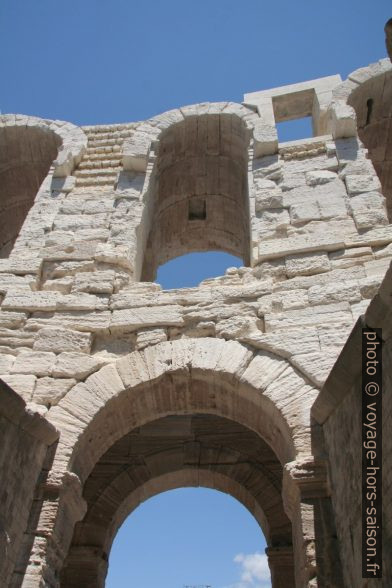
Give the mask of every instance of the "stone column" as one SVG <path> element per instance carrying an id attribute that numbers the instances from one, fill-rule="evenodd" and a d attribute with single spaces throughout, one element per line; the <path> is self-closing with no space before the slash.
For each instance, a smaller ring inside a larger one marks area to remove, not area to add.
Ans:
<path id="1" fill-rule="evenodd" d="M 34 523 L 27 532 L 32 538 L 32 546 L 21 588 L 39 588 L 44 585 L 56 588 L 60 586 L 59 576 L 72 539 L 75 523 L 83 518 L 87 508 L 86 503 L 82 496 L 82 487 L 79 479 L 75 474 L 67 472 L 60 478 L 47 480 L 41 487 L 40 498 L 36 502 L 38 512 Z M 10 585 L 20 586 L 15 578 L 15 583 Z"/>
<path id="2" fill-rule="evenodd" d="M 293 524 L 293 538 L 296 587 L 317 586 L 317 578 L 321 584 L 332 588 L 341 586 L 342 577 L 338 546 L 337 545 L 335 525 L 331 503 L 326 460 L 316 459 L 311 456 L 286 464 L 284 471 L 282 496 L 285 510 Z"/>
<path id="3" fill-rule="evenodd" d="M 289 588 L 292 584 L 292 579 L 294 576 L 294 562 L 293 547 L 289 546 L 283 547 L 268 547 L 266 550 L 273 588 Z"/>

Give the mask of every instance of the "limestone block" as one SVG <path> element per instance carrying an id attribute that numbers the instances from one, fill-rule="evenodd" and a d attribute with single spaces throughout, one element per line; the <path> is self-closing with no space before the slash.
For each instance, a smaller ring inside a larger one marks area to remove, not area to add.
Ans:
<path id="1" fill-rule="evenodd" d="M 254 169 L 253 174 L 255 179 L 259 178 L 263 178 L 271 180 L 278 181 L 282 179 L 282 164 L 277 155 L 268 155 L 261 158 L 254 160 Z"/>
<path id="2" fill-rule="evenodd" d="M 105 364 L 105 360 L 103 358 L 95 356 L 87 355 L 83 353 L 75 352 L 61 352 L 57 357 L 56 362 L 53 368 L 53 376 L 57 378 L 74 378 L 78 380 L 83 380 L 88 376 L 99 369 Z"/>
<path id="3" fill-rule="evenodd" d="M 112 319 L 110 325 L 111 330 L 131 332 L 141 328 L 152 326 L 182 326 L 184 322 L 181 311 L 181 307 L 177 305 L 167 305 L 159 307 L 143 307 L 132 309 L 114 310 L 112 314 Z"/>
<path id="4" fill-rule="evenodd" d="M 329 351 L 325 351 L 318 353 L 313 353 L 299 354 L 292 356 L 291 363 L 296 367 L 314 383 L 317 387 L 321 387 L 326 380 L 339 354 L 338 349 Z"/>
<path id="5" fill-rule="evenodd" d="M 292 225 L 300 225 L 307 222 L 314 220 L 320 220 L 321 216 L 320 210 L 317 201 L 311 201 L 307 202 L 301 202 L 290 206 L 290 217 Z"/>
<path id="6" fill-rule="evenodd" d="M 0 353 L 0 374 L 5 374 L 9 372 L 15 359 L 15 356 L 6 354 Z"/>
<path id="7" fill-rule="evenodd" d="M 386 246 L 381 248 L 379 248 L 375 249 L 374 253 L 374 257 L 377 259 L 383 258 L 384 257 L 388 257 L 392 258 L 392 243 L 391 243 Z"/>
<path id="8" fill-rule="evenodd" d="M 59 292 L 63 294 L 67 294 L 70 293 L 74 278 L 69 276 L 62 279 L 48 280 L 42 285 L 42 290 L 46 291 L 50 291 Z"/>
<path id="9" fill-rule="evenodd" d="M 5 273 L 11 273 L 17 275 L 24 275 L 29 274 L 36 275 L 40 273 L 42 264 L 42 259 L 37 257 L 32 256 L 25 252 L 23 256 L 19 257 L 14 256 L 7 259 L 0 259 L 0 274 Z"/>
<path id="10" fill-rule="evenodd" d="M 266 332 L 269 332 L 284 329 L 298 328 L 298 325 L 305 326 L 313 326 L 327 323 L 340 323 L 338 324 L 352 323 L 352 317 L 349 302 L 341 302 L 325 305 L 314 306 L 303 309 L 293 310 L 282 313 L 271 314 L 264 316 Z"/>
<path id="11" fill-rule="evenodd" d="M 317 326 L 317 332 L 320 343 L 321 350 L 327 350 L 331 348 L 335 348 L 340 351 L 346 342 L 350 333 L 352 329 L 352 324 L 345 323 L 347 324 L 335 325 L 321 325 Z"/>
<path id="12" fill-rule="evenodd" d="M 380 276 L 382 279 L 390 266 L 391 260 L 388 258 L 382 258 L 380 259 L 364 263 L 366 275 L 370 277 L 375 276 Z"/>
<path id="13" fill-rule="evenodd" d="M 286 257 L 286 269 L 288 277 L 303 276 L 326 272 L 330 270 L 330 264 L 328 256 L 326 253 L 310 253 L 308 254 L 290 255 Z"/>
<path id="14" fill-rule="evenodd" d="M 92 339 L 91 334 L 71 330 L 62 328 L 57 329 L 48 327 L 40 329 L 36 340 L 33 346 L 33 350 L 49 351 L 53 351 L 57 353 L 77 351 L 80 352 L 90 352 Z"/>
<path id="15" fill-rule="evenodd" d="M 283 205 L 283 195 L 282 191 L 273 181 L 260 178 L 256 178 L 254 183 L 255 191 L 255 201 L 256 213 L 264 209 L 275 208 L 281 208 Z"/>
<path id="16" fill-rule="evenodd" d="M 75 186 L 76 182 L 76 177 L 70 175 L 63 177 L 53 177 L 51 184 L 51 192 L 61 192 L 68 193 L 72 191 Z"/>
<path id="17" fill-rule="evenodd" d="M 254 125 L 253 133 L 254 143 L 254 154 L 255 158 L 271 155 L 277 153 L 278 149 L 278 138 L 276 126 L 271 124 L 266 123 L 261 119 L 257 119 Z"/>
<path id="18" fill-rule="evenodd" d="M 379 180 L 376 175 L 355 175 L 347 174 L 345 178 L 348 194 L 355 194 L 368 192 L 381 191 L 381 185 Z"/>
<path id="19" fill-rule="evenodd" d="M 361 295 L 358 282 L 354 281 L 347 281 L 343 282 L 340 282 L 322 285 L 315 285 L 308 290 L 309 301 L 311 305 L 326 304 L 336 302 L 347 301 L 352 303 L 361 301 Z"/>
<path id="20" fill-rule="evenodd" d="M 249 385 L 259 390 L 264 391 L 268 386 L 272 382 L 287 369 L 287 362 L 274 356 L 267 352 L 262 352 L 255 355 L 241 377 L 241 382 Z"/>
<path id="21" fill-rule="evenodd" d="M 36 334 L 28 331 L 14 329 L 10 329 L 0 328 L 0 346 L 5 346 L 11 348 L 18 348 L 23 347 L 27 348 L 32 346 L 36 337 Z"/>
<path id="22" fill-rule="evenodd" d="M 0 310 L 0 328 L 11 329 L 22 327 L 26 321 L 27 313 L 7 311 L 3 310 Z"/>
<path id="23" fill-rule="evenodd" d="M 385 202 L 383 197 L 377 192 L 370 192 L 362 194 L 350 198 L 350 205 L 357 228 L 360 229 L 372 228 L 378 225 L 387 225 L 388 221 L 385 209 Z"/>
<path id="24" fill-rule="evenodd" d="M 64 246 L 60 245 L 46 246 L 42 251 L 42 256 L 45 261 L 75 261 L 92 260 L 96 252 L 98 246 L 96 242 L 92 241 L 75 241 L 70 245 Z"/>
<path id="25" fill-rule="evenodd" d="M 257 317 L 239 316 L 233 316 L 218 322 L 216 326 L 216 336 L 225 339 L 235 339 L 253 333 L 258 333 L 262 328 L 262 322 Z"/>
<path id="26" fill-rule="evenodd" d="M 320 345 L 317 330 L 311 326 L 307 328 L 295 328 L 298 323 L 293 328 L 284 332 L 262 333 L 248 335 L 240 338 L 241 341 L 258 349 L 262 349 L 285 358 L 290 358 L 292 355 L 300 353 L 310 353 L 320 351 Z"/>
<path id="27" fill-rule="evenodd" d="M 37 377 L 33 375 L 9 374 L 5 374 L 0 376 L 3 381 L 7 384 L 28 403 L 31 400 Z"/>
<path id="28" fill-rule="evenodd" d="M 319 170 L 324 170 L 337 171 L 339 167 L 338 159 L 334 156 L 329 156 L 325 154 L 314 156 L 310 154 L 308 158 L 287 160 L 284 163 L 285 170 L 289 175 L 293 173 L 298 174 L 302 173 L 305 174 L 310 171 Z"/>
<path id="29" fill-rule="evenodd" d="M 98 244 L 96 248 L 95 259 L 98 261 L 108 263 L 122 267 L 129 270 L 133 270 L 132 261 L 132 252 L 127 246 L 121 245 L 116 246 L 108 243 L 104 244 Z"/>
<path id="30" fill-rule="evenodd" d="M 161 328 L 154 329 L 153 327 L 149 329 L 141 329 L 137 332 L 136 347 L 137 350 L 141 350 L 150 345 L 155 345 L 159 343 L 167 340 L 167 334 L 165 329 Z"/>
<path id="31" fill-rule="evenodd" d="M 187 328 L 171 328 L 169 331 L 170 339 L 174 339 L 180 336 L 184 338 L 214 337 L 216 334 L 216 327 L 215 322 L 211 321 L 201 321 L 195 325 Z"/>
<path id="32" fill-rule="evenodd" d="M 33 395 L 33 402 L 48 406 L 56 405 L 76 383 L 76 379 L 57 379 L 49 377 L 44 377 L 37 380 Z"/>
<path id="33" fill-rule="evenodd" d="M 371 247 L 358 247 L 352 248 L 344 249 L 329 253 L 329 257 L 331 264 L 331 268 L 348 268 L 358 264 L 362 264 L 373 259 L 373 253 Z"/>
<path id="34" fill-rule="evenodd" d="M 59 296 L 57 300 L 56 310 L 60 311 L 64 310 L 69 311 L 83 311 L 106 310 L 108 307 L 108 298 L 102 297 L 82 292 L 84 293 L 73 293 L 66 295 Z"/>
<path id="35" fill-rule="evenodd" d="M 51 374 L 55 359 L 55 354 L 45 351 L 36 350 L 32 351 L 22 351 L 15 359 L 15 361 L 12 367 L 11 373 L 16 374 L 33 374 L 37 376 L 47 376 Z"/>
<path id="36" fill-rule="evenodd" d="M 337 175 L 335 172 L 326 170 L 316 170 L 312 171 L 305 172 L 306 181 L 307 186 L 314 186 L 328 183 L 337 179 Z"/>
<path id="37" fill-rule="evenodd" d="M 260 213 L 259 218 L 257 225 L 258 230 L 261 237 L 265 234 L 268 234 L 269 232 L 280 231 L 288 227 L 290 223 L 290 218 L 289 214 L 287 210 L 282 208 L 283 209 L 275 209 L 265 210 Z"/>
<path id="38" fill-rule="evenodd" d="M 281 188 L 283 192 L 291 190 L 295 188 L 302 187 L 306 186 L 306 173 L 302 172 L 296 173 L 296 171 L 292 169 L 288 170 L 285 166 L 283 169 L 283 180 L 279 183 L 279 187 Z"/>
<path id="39" fill-rule="evenodd" d="M 103 332 L 109 329 L 111 314 L 109 311 L 73 311 L 71 312 L 57 312 L 50 318 L 45 318 L 44 314 L 40 313 L 34 314 L 32 318 L 28 319 L 27 323 L 28 329 L 36 330 L 46 326 L 58 328 L 66 327 L 76 331 L 85 331 L 95 333 Z"/>
<path id="40" fill-rule="evenodd" d="M 339 101 L 332 104 L 330 109 L 331 123 L 331 131 L 334 138 L 335 139 L 350 137 L 355 137 L 357 133 L 356 115 L 353 108 L 342 101 Z"/>
<path id="41" fill-rule="evenodd" d="M 85 272 L 76 275 L 72 288 L 72 292 L 85 292 L 95 294 L 113 294 L 115 273 L 114 270 L 97 271 L 93 272 Z"/>
<path id="42" fill-rule="evenodd" d="M 299 308 L 303 308 L 309 304 L 308 295 L 307 291 L 304 289 L 295 289 L 282 292 L 274 293 L 272 296 L 272 303 L 274 311 L 282 311 Z M 263 303 L 263 299 L 260 299 L 261 304 Z"/>
<path id="43" fill-rule="evenodd" d="M 93 261 L 67 261 L 59 263 L 47 264 L 43 272 L 47 279 L 64 278 L 62 277 L 72 276 L 80 272 L 89 272 L 94 271 L 95 265 Z"/>
<path id="44" fill-rule="evenodd" d="M 6 294 L 10 290 L 19 290 L 17 291 L 25 290 L 30 291 L 36 289 L 37 285 L 37 281 L 35 277 L 26 275 L 27 276 L 20 276 L 12 274 L 6 273 L 0 273 L 0 294 Z"/>
<path id="45" fill-rule="evenodd" d="M 36 292 L 20 291 L 19 292 L 7 294 L 2 304 L 3 309 L 21 310 L 21 311 L 25 310 L 29 312 L 39 311 L 52 312 L 56 309 L 56 306 L 59 296 L 58 292 L 50 292 L 40 291 Z"/>
<path id="46" fill-rule="evenodd" d="M 109 220 L 108 214 L 83 214 L 79 215 L 65 214 L 58 214 L 52 227 L 57 230 L 70 231 L 83 228 L 103 228 L 107 227 Z"/>

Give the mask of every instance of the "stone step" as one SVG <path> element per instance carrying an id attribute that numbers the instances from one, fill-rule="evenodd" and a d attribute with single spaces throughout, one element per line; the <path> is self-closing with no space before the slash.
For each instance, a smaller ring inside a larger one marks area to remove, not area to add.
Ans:
<path id="1" fill-rule="evenodd" d="M 134 130 L 138 123 L 122 123 L 124 124 L 103 125 L 89 126 L 85 126 L 81 127 L 87 136 L 94 134 L 109 133 L 119 131 L 121 132 L 126 131 L 130 131 Z"/>
<path id="2" fill-rule="evenodd" d="M 114 139 L 115 138 L 111 139 L 107 139 L 101 140 L 97 139 L 89 141 L 88 143 L 88 147 L 102 147 L 118 145 L 122 145 L 124 139 L 120 138 Z"/>
<path id="3" fill-rule="evenodd" d="M 119 158 L 109 160 L 105 159 L 92 161 L 90 160 L 82 160 L 78 167 L 78 170 L 96 169 L 113 168 L 113 167 L 117 168 L 121 167 L 121 159 Z"/>
<path id="4" fill-rule="evenodd" d="M 115 145 L 113 146 L 109 146 L 91 147 L 87 147 L 86 151 L 86 155 L 95 154 L 100 155 L 98 154 L 116 153 L 120 153 L 122 149 L 120 145 Z"/>
<path id="5" fill-rule="evenodd" d="M 104 168 L 92 169 L 76 169 L 74 172 L 75 177 L 82 177 L 109 176 L 113 176 L 117 174 L 122 169 L 119 165 L 115 168 L 103 169 Z"/>
<path id="6" fill-rule="evenodd" d="M 76 185 L 78 188 L 82 187 L 86 188 L 93 187 L 93 188 L 101 186 L 102 187 L 113 187 L 116 180 L 117 174 L 116 175 L 109 177 L 111 178 L 99 176 L 93 177 L 77 177 L 76 181 Z"/>
<path id="7" fill-rule="evenodd" d="M 87 153 L 83 156 L 82 161 L 101 161 L 116 160 L 120 161 L 122 157 L 121 151 L 109 152 L 103 151 L 105 152 L 93 153 Z"/>

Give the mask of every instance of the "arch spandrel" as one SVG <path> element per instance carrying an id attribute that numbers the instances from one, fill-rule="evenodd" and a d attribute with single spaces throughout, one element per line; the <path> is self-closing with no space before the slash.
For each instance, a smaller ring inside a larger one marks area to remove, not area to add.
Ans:
<path id="1" fill-rule="evenodd" d="M 69 391 L 59 404 L 48 411 L 48 419 L 62 432 L 53 471 L 74 470 L 83 481 L 101 454 L 118 439 L 132 428 L 168 414 L 188 414 L 196 412 L 211 412 L 239 422 L 260 434 L 272 447 L 282 464 L 295 460 L 297 456 L 312 453 L 310 445 L 310 423 L 308 410 L 317 394 L 285 360 L 261 353 L 255 355 L 240 343 L 208 338 L 195 340 L 191 339 L 162 343 L 141 352 L 135 352 L 106 366 Z"/>

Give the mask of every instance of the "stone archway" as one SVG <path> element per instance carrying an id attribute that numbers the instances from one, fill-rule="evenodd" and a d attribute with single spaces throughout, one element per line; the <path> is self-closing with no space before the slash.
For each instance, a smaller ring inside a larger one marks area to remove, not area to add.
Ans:
<path id="1" fill-rule="evenodd" d="M 285 566 L 272 567 L 274 586 L 294 586 L 294 568 L 291 523 L 284 511 L 282 499 L 282 486 L 283 470 L 272 450 L 254 433 L 230 420 L 210 415 L 200 414 L 170 416 L 154 421 L 132 431 L 114 444 L 101 458 L 93 469 L 84 486 L 83 495 L 87 505 L 87 512 L 83 520 L 76 524 L 71 545 L 61 578 L 61 586 L 65 588 L 80 586 L 103 587 L 109 553 L 114 536 L 124 519 L 143 499 L 166 490 L 183 486 L 208 486 L 230 494 L 244 504 L 258 521 L 268 542 L 270 552 L 285 552 Z"/>
<path id="2" fill-rule="evenodd" d="M 0 121 L 0 258 L 8 257 L 19 234 L 28 212 L 32 205 L 43 180 L 47 177 L 50 167 L 54 165 L 53 176 L 62 177 L 71 172 L 75 164 L 79 160 L 88 140 L 82 130 L 70 123 L 44 120 L 36 117 L 19 115 L 2 115 Z M 34 226 L 31 233 L 34 235 Z"/>
<path id="3" fill-rule="evenodd" d="M 327 553 L 331 546 L 333 530 L 320 523 L 329 504 L 325 464 L 314 443 L 309 409 L 318 392 L 287 362 L 266 352 L 255 353 L 239 343 L 208 339 L 186 339 L 163 343 L 129 355 L 106 366 L 73 388 L 57 405 L 49 410 L 48 419 L 61 433 L 52 468 L 42 488 L 42 508 L 25 577 L 38 572 L 34 555 L 39 548 L 42 576 L 49 585 L 58 586 L 63 565 L 72 544 L 72 539 L 87 533 L 95 516 L 93 510 L 102 506 L 88 496 L 92 474 L 99 472 L 102 458 L 136 430 L 162 419 L 173 418 L 207 419 L 212 418 L 241 428 L 259 444 L 259 457 L 265 451 L 270 452 L 270 469 L 264 461 L 256 468 L 257 460 L 250 469 L 260 482 L 273 476 L 272 502 L 276 499 L 274 508 L 260 500 L 257 516 L 269 533 L 270 547 L 268 554 L 275 586 L 281 585 L 277 573 L 284 563 L 287 572 L 290 568 L 290 548 L 287 533 L 291 525 L 295 567 L 295 586 L 303 586 L 318 575 L 330 587 L 339 585 L 332 578 L 335 572 L 323 569 L 323 561 L 334 561 Z M 132 488 L 128 488 L 118 500 L 111 518 L 112 527 L 104 525 L 101 535 L 103 550 L 108 549 L 116 529 L 132 503 Z M 174 464 L 169 450 L 167 471 L 152 469 L 150 479 L 141 480 L 141 484 L 153 484 L 160 476 L 177 475 L 190 464 L 179 457 L 184 455 L 184 437 L 179 443 Z M 242 479 L 227 471 L 229 479 L 227 487 L 234 495 L 236 482 L 246 494 L 251 492 Z M 105 490 L 110 493 L 114 479 L 104 481 Z M 241 446 L 225 448 L 229 452 L 241 453 Z M 98 550 L 101 578 L 105 570 Z"/>

